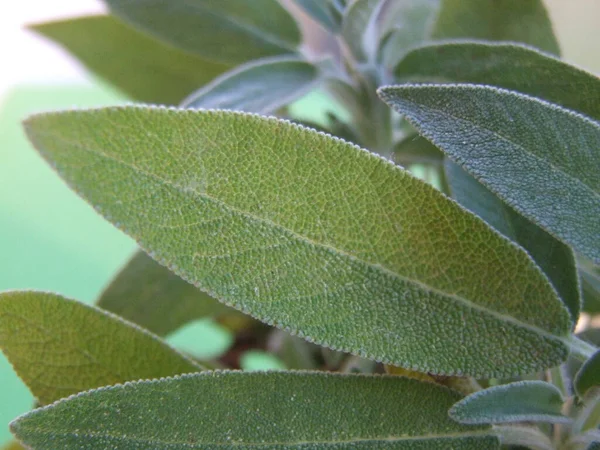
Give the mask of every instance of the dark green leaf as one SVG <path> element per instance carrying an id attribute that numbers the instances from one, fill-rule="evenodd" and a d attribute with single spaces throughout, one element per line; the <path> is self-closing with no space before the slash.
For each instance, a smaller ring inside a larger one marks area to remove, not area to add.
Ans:
<path id="1" fill-rule="evenodd" d="M 146 0 L 105 0 L 112 12 L 134 26 L 182 49 L 199 55 L 210 60 L 231 64 L 237 64 L 263 57 L 295 53 L 302 37 L 296 23 L 292 17 L 280 4 L 277 0 Z"/>
<path id="2" fill-rule="evenodd" d="M 441 10 L 434 28 L 433 37 L 437 39 L 458 38 L 468 38 L 518 42 L 528 44 L 545 51 L 555 54 L 560 54 L 559 46 L 554 34 L 551 22 L 541 0 L 442 0 Z"/>
<path id="3" fill-rule="evenodd" d="M 151 103 L 177 104 L 192 92 L 227 70 L 228 66 L 219 63 L 209 62 L 166 45 L 130 28 L 111 16 L 91 16 L 31 26 L 32 30 L 58 43 L 71 53 L 90 70 L 136 100 Z"/>
<path id="4" fill-rule="evenodd" d="M 0 347 L 18 374 L 41 404 L 47 404 L 75 393 L 102 386 L 133 380 L 155 378 L 202 370 L 202 368 L 173 349 L 157 337 L 131 323 L 93 307 L 54 294 L 28 291 L 0 293 Z"/>
<path id="5" fill-rule="evenodd" d="M 600 313 L 600 272 L 595 268 L 581 266 L 580 271 L 581 283 L 583 295 L 583 310 L 590 314 L 596 314 Z"/>
<path id="6" fill-rule="evenodd" d="M 443 153 L 428 141 L 424 138 L 415 134 L 404 139 L 395 146 L 392 158 L 396 163 L 406 167 L 415 164 L 422 164 L 443 165 Z"/>
<path id="7" fill-rule="evenodd" d="M 563 340 L 570 332 L 570 317 L 548 281 L 524 252 L 491 229 L 482 221 L 396 165 L 341 140 L 281 120 L 242 113 L 138 107 L 125 107 L 38 115 L 26 122 L 27 133 L 43 156 L 53 164 L 61 175 L 99 211 L 135 238 L 153 257 L 212 295 L 260 319 L 324 345 L 372 359 L 428 372 L 486 377 L 527 373 L 563 362 L 567 352 Z"/>
<path id="8" fill-rule="evenodd" d="M 598 350 L 586 361 L 578 372 L 574 380 L 574 386 L 578 396 L 583 398 L 590 389 L 600 386 L 600 350 Z"/>
<path id="9" fill-rule="evenodd" d="M 190 108 L 219 109 L 228 109 L 267 114 L 273 112 L 297 99 L 317 86 L 319 79 L 319 71 L 317 67 L 301 59 L 285 57 L 278 57 L 249 62 L 223 75 L 193 94 L 185 100 L 184 106 Z"/>
<path id="10" fill-rule="evenodd" d="M 307 13 L 327 29 L 335 33 L 339 31 L 341 25 L 338 17 L 335 13 L 335 8 L 331 0 L 292 0 L 298 5 Z"/>
<path id="11" fill-rule="evenodd" d="M 445 450 L 449 448 L 460 450 L 498 449 L 498 439 L 490 428 L 459 425 L 447 417 L 447 410 L 460 396 L 446 388 L 401 377 L 326 374 L 314 372 L 278 372 L 264 373 L 224 372 L 207 372 L 160 380 L 144 381 L 90 391 L 23 415 L 11 424 L 11 429 L 21 441 L 35 450 L 76 449 L 167 449 L 172 450 L 198 448 L 274 449 L 348 449 Z"/>
<path id="12" fill-rule="evenodd" d="M 540 381 L 520 381 L 513 383 L 492 387 L 472 394 L 461 400 L 450 409 L 449 414 L 452 419 L 464 424 L 491 424 L 517 422 L 545 422 L 558 423 L 571 421 L 570 419 L 562 414 L 563 399 L 561 393 L 554 385 Z"/>
<path id="13" fill-rule="evenodd" d="M 462 85 L 406 85 L 380 88 L 380 95 L 390 106 L 403 115 L 428 139 L 488 188 L 521 214 L 576 250 L 598 262 L 600 258 L 600 178 L 597 170 L 600 164 L 600 124 L 580 115 L 532 97 L 488 86 Z"/>
<path id="14" fill-rule="evenodd" d="M 368 59 L 369 55 L 373 54 L 377 47 L 377 37 L 376 30 L 372 27 L 379 7 L 383 0 L 354 0 L 348 7 L 344 15 L 342 25 L 342 35 L 352 54 L 358 61 L 364 61 Z"/>

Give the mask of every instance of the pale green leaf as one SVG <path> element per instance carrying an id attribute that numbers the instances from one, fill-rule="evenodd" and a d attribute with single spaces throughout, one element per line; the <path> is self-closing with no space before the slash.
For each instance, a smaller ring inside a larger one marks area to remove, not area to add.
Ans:
<path id="1" fill-rule="evenodd" d="M 337 12 L 332 0 L 292 0 L 308 14 L 328 30 L 335 33 L 339 31 L 341 24 L 341 17 Z"/>
<path id="2" fill-rule="evenodd" d="M 216 317 L 224 315 L 240 315 L 237 311 L 229 308 L 180 278 L 168 269 L 157 263 L 143 252 L 138 251 L 102 294 L 97 302 L 98 306 L 138 325 L 160 336 L 164 336 L 192 321 L 207 317 Z"/>
<path id="3" fill-rule="evenodd" d="M 350 51 L 356 60 L 361 61 L 367 60 L 369 56 L 374 53 L 377 47 L 377 34 L 374 25 L 376 16 L 379 8 L 384 0 L 354 0 L 348 7 L 343 16 L 342 29 L 342 36 Z"/>
<path id="4" fill-rule="evenodd" d="M 598 350 L 586 361 L 577 373 L 573 383 L 578 396 L 583 398 L 588 390 L 600 387 L 600 350 Z"/>
<path id="5" fill-rule="evenodd" d="M 184 101 L 183 106 L 188 108 L 225 109 L 239 110 L 266 114 L 275 112 L 280 108 L 292 102 L 316 87 L 320 76 L 318 68 L 310 63 L 297 58 L 281 57 L 275 57 L 247 63 L 223 75 L 193 94 Z"/>
<path id="6" fill-rule="evenodd" d="M 531 95 L 582 113 L 594 119 L 600 119 L 600 79 L 592 74 L 528 47 L 514 44 L 483 42 L 452 42 L 432 45 L 412 50 L 395 69 L 397 79 L 418 82 L 428 81 L 440 83 L 454 82 L 490 85 Z"/>
<path id="7" fill-rule="evenodd" d="M 277 0 L 121 0 L 105 0 L 112 12 L 134 26 L 177 47 L 199 55 L 210 60 L 231 64 L 237 64 L 263 57 L 295 53 L 301 41 L 301 35 L 296 22 Z"/>
<path id="8" fill-rule="evenodd" d="M 150 255 L 215 297 L 270 324 L 292 331 L 316 343 L 395 365 L 441 374 L 466 374 L 483 377 L 528 373 L 563 362 L 567 352 L 563 340 L 570 332 L 570 317 L 546 278 L 525 253 L 448 198 L 390 162 L 343 141 L 281 120 L 236 112 L 181 110 L 145 107 L 126 107 L 44 114 L 27 120 L 27 133 L 41 153 L 76 190 L 110 220 L 136 239 Z"/>
<path id="9" fill-rule="evenodd" d="M 47 404 L 75 393 L 102 386 L 134 380 L 155 378 L 202 370 L 202 368 L 173 349 L 154 335 L 118 317 L 91 306 L 50 293 L 27 291 L 13 291 L 0 294 L 0 348 L 40 404 Z"/>
<path id="10" fill-rule="evenodd" d="M 553 54 L 560 54 L 560 49 L 553 31 L 552 25 L 542 0 L 495 0 L 491 1 L 471 0 L 442 0 L 442 6 L 432 36 L 436 39 L 459 38 L 468 38 L 518 42 L 528 44 Z"/>
<path id="11" fill-rule="evenodd" d="M 498 440 L 491 428 L 460 425 L 448 418 L 447 410 L 460 396 L 447 388 L 401 377 L 345 375 L 310 372 L 206 372 L 197 374 L 151 381 L 143 381 L 90 391 L 23 415 L 11 424 L 12 433 L 34 450 L 77 449 L 146 449 L 165 450 L 221 448 L 252 449 L 331 449 L 462 450 L 498 449 Z"/>
<path id="12" fill-rule="evenodd" d="M 406 85 L 380 88 L 380 94 L 387 103 L 411 122 L 422 134 L 489 189 L 521 214 L 576 250 L 596 261 L 600 261 L 600 178 L 597 171 L 600 166 L 600 124 L 585 117 L 544 101 L 514 92 L 487 86 L 465 85 Z"/>
<path id="13" fill-rule="evenodd" d="M 562 394 L 554 385 L 540 381 L 521 381 L 513 383 L 496 386 L 477 392 L 466 397 L 453 406 L 449 411 L 450 417 L 460 423 L 467 424 L 491 424 L 517 422 L 545 422 L 556 423 L 567 422 L 571 420 L 561 413 L 563 402 Z"/>
<path id="14" fill-rule="evenodd" d="M 529 221 L 503 202 L 491 192 L 456 164 L 446 159 L 445 168 L 448 182 L 453 198 L 483 219 L 501 233 L 524 248 L 536 262 L 548 277 L 559 294 L 571 314 L 573 325 L 578 321 L 581 306 L 581 299 L 577 266 L 573 252 L 570 248 L 536 225 Z"/>
<path id="15" fill-rule="evenodd" d="M 118 20 L 110 16 L 91 16 L 67 20 L 34 25 L 30 29 L 54 41 L 65 48 L 91 71 L 115 86 L 133 99 L 149 103 L 177 104 L 191 93 L 228 69 L 226 65 L 207 61 L 159 42 L 123 24 Z"/>

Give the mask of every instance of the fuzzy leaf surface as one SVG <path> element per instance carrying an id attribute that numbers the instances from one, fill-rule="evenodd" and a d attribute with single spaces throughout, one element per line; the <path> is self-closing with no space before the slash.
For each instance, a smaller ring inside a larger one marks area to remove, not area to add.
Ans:
<path id="1" fill-rule="evenodd" d="M 570 332 L 570 316 L 550 284 L 527 254 L 435 189 L 391 163 L 353 145 L 327 135 L 277 119 L 227 111 L 200 111 L 142 107 L 124 107 L 37 115 L 26 122 L 27 133 L 39 151 L 75 190 L 111 221 L 136 239 L 150 255 L 211 295 L 263 321 L 299 334 L 319 344 L 403 367 L 444 374 L 468 374 L 482 377 L 527 373 L 559 363 L 567 356 L 563 340 Z"/>
<path id="2" fill-rule="evenodd" d="M 301 36 L 296 22 L 277 0 L 192 0 L 104 0 L 113 13 L 135 27 L 177 47 L 213 61 L 229 64 L 238 64 L 263 57 L 295 53 L 300 43 Z"/>
<path id="3" fill-rule="evenodd" d="M 437 385 L 399 377 L 344 375 L 313 372 L 207 372 L 160 380 L 144 381 L 90 391 L 24 415 L 10 425 L 14 434 L 33 450 L 76 449 L 155 449 L 224 448 L 273 450 L 288 449 L 358 449 L 439 450 L 451 448 L 458 450 L 498 449 L 498 440 L 490 428 L 460 425 L 447 417 L 447 409 L 459 398 L 458 394 Z"/>
<path id="4" fill-rule="evenodd" d="M 133 29 L 111 16 L 91 16 L 34 25 L 29 28 L 50 39 L 63 47 L 74 56 L 92 72 L 107 81 L 132 98 L 143 102 L 173 105 L 178 103 L 191 93 L 228 69 L 227 65 L 206 60 L 164 44 Z"/>
<path id="5" fill-rule="evenodd" d="M 76 393 L 98 387 L 134 380 L 154 378 L 199 371 L 203 368 L 198 366 L 155 336 L 133 324 L 91 306 L 50 293 L 27 291 L 13 291 L 0 294 L 0 347 L 18 374 L 41 404 L 47 404 Z"/>
<path id="6" fill-rule="evenodd" d="M 579 397 L 584 397 L 587 391 L 595 387 L 600 387 L 600 350 L 598 350 L 586 361 L 576 375 L 574 382 L 575 389 Z"/>
<path id="7" fill-rule="evenodd" d="M 600 178 L 597 171 L 600 163 L 600 124 L 583 116 L 544 101 L 514 92 L 487 86 L 465 85 L 404 85 L 380 88 L 380 94 L 387 103 L 411 122 L 417 130 L 489 189 L 521 214 L 548 232 L 596 262 L 600 262 Z"/>

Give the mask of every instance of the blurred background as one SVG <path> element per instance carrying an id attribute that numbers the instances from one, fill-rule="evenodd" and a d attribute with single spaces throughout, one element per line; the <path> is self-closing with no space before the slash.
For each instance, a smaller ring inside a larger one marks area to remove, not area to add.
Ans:
<path id="1" fill-rule="evenodd" d="M 68 189 L 26 142 L 19 122 L 30 113 L 45 110 L 127 103 L 128 99 L 101 81 L 94 78 L 57 46 L 27 31 L 24 25 L 74 16 L 101 12 L 105 10 L 100 0 L 21 0 L 4 7 L 0 19 L 0 45 L 3 63 L 0 73 L 0 291 L 12 289 L 37 289 L 53 291 L 87 302 L 92 302 L 111 278 L 133 253 L 135 246 L 133 242 L 102 219 L 86 204 Z M 565 59 L 595 73 L 600 73 L 600 0 L 546 0 Z M 0 445 L 10 438 L 6 424 L 15 417 L 31 408 L 33 399 L 10 367 L 9 363 L 0 354 Z M 225 331 L 208 320 L 185 328 L 169 338 L 172 344 L 206 358 L 229 346 L 230 338 Z M 277 362 L 252 355 L 244 361 L 245 368 L 277 367 Z M 299 107 L 308 112 L 322 101 L 317 95 L 303 100 Z"/>

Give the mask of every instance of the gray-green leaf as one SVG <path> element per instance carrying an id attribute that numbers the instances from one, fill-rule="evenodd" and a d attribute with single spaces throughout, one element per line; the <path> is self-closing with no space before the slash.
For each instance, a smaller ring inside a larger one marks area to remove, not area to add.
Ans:
<path id="1" fill-rule="evenodd" d="M 585 362 L 579 371 L 578 371 L 574 380 L 574 386 L 578 396 L 583 398 L 589 389 L 600 387 L 600 350 L 598 350 Z"/>
<path id="2" fill-rule="evenodd" d="M 581 253 L 596 261 L 600 261 L 600 178 L 597 171 L 600 166 L 600 124 L 585 117 L 544 101 L 514 92 L 487 86 L 465 85 L 404 85 L 380 88 L 380 95 L 390 106 L 403 115 L 428 139 L 488 188 L 525 217 Z"/>
<path id="3" fill-rule="evenodd" d="M 332 0 L 292 0 L 297 4 L 308 14 L 322 25 L 328 30 L 335 33 L 339 31 L 341 24 L 341 17 L 333 4 Z"/>
<path id="4" fill-rule="evenodd" d="M 373 55 L 377 47 L 378 38 L 374 24 L 377 12 L 383 0 L 354 0 L 347 8 L 343 17 L 342 28 L 342 36 L 349 48 L 353 56 L 359 61 L 366 61 L 370 55 Z"/>
<path id="5" fill-rule="evenodd" d="M 134 380 L 156 378 L 203 370 L 157 337 L 131 323 L 96 308 L 50 293 L 27 291 L 15 291 L 0 293 L 0 347 L 18 374 L 41 404 L 47 404 L 76 393 L 98 387 Z"/>
<path id="6" fill-rule="evenodd" d="M 563 399 L 561 393 L 554 385 L 540 381 L 520 381 L 513 383 L 497 386 L 474 393 L 461 400 L 449 410 L 450 417 L 460 423 L 467 424 L 492 424 L 516 422 L 542 422 L 561 423 L 570 421 L 570 419 L 562 414 Z"/>
<path id="7" fill-rule="evenodd" d="M 295 53 L 302 37 L 295 21 L 277 0 L 122 0 L 105 0 L 112 12 L 134 26 L 175 46 L 211 60 L 231 64 L 237 64 L 263 57 Z"/>
<path id="8" fill-rule="evenodd" d="M 91 71 L 115 86 L 133 99 L 148 103 L 177 104 L 192 92 L 227 70 L 228 66 L 218 63 L 207 61 L 159 42 L 127 26 L 111 16 L 92 16 L 36 25 L 29 27 L 34 31 L 58 43 L 72 54 Z"/>
<path id="9" fill-rule="evenodd" d="M 136 239 L 153 257 L 215 297 L 270 324 L 292 331 L 317 343 L 398 366 L 442 374 L 466 374 L 482 377 L 527 373 L 560 363 L 568 352 L 562 340 L 570 333 L 570 316 L 548 281 L 527 254 L 442 194 L 391 163 L 339 139 L 277 119 L 225 111 L 202 111 L 141 107 L 124 107 L 42 114 L 27 120 L 27 133 L 41 153 L 76 190 L 110 220 Z"/>
<path id="10" fill-rule="evenodd" d="M 77 449 L 163 449 L 167 450 L 220 448 L 253 449 L 354 449 L 439 450 L 451 448 L 458 450 L 498 449 L 498 440 L 491 428 L 460 425 L 448 418 L 447 411 L 460 395 L 440 386 L 400 377 L 327 374 L 315 372 L 206 372 L 197 374 L 151 381 L 143 381 L 93 390 L 28 413 L 11 423 L 11 430 L 19 439 L 34 450 Z"/>
<path id="11" fill-rule="evenodd" d="M 271 113 L 288 104 L 315 88 L 319 80 L 319 71 L 317 67 L 301 59 L 285 57 L 276 57 L 251 62 L 243 65 L 223 75 L 193 94 L 184 101 L 183 106 L 190 108 L 221 109 L 239 110 L 266 114 Z"/>

